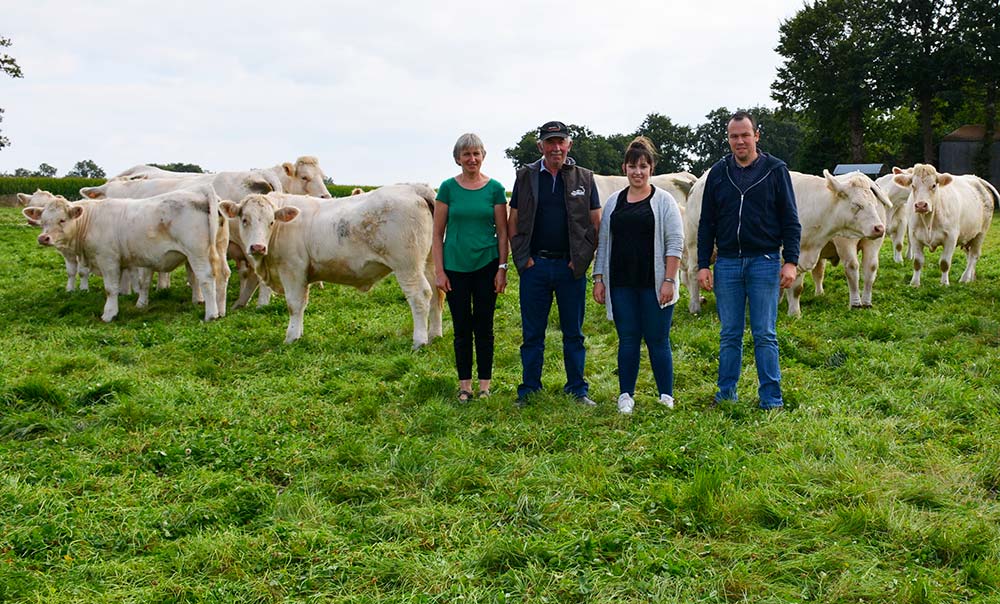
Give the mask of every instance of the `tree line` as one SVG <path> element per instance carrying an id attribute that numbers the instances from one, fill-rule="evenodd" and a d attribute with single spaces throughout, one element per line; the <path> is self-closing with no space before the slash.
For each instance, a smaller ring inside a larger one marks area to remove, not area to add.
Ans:
<path id="1" fill-rule="evenodd" d="M 942 137 L 963 124 L 982 124 L 986 127 L 975 166 L 977 174 L 988 175 L 996 123 L 997 92 L 1000 87 L 1000 0 L 813 0 L 780 25 L 777 51 L 783 58 L 770 91 L 778 107 L 738 107 L 752 113 L 762 125 L 761 149 L 784 159 L 792 169 L 814 174 L 840 163 L 876 163 L 905 166 L 920 162 L 936 164 L 938 145 Z M 632 134 L 598 135 L 582 124 L 569 126 L 574 139 L 573 156 L 583 165 L 605 174 L 620 173 L 621 158 L 629 141 L 639 133 L 650 137 L 661 152 L 657 173 L 686 170 L 699 174 L 729 150 L 725 137 L 725 121 L 735 110 L 719 108 L 706 114 L 706 122 L 694 127 L 676 124 L 667 116 L 651 112 Z M 538 159 L 535 131 L 529 131 L 506 154 L 517 168 Z"/>

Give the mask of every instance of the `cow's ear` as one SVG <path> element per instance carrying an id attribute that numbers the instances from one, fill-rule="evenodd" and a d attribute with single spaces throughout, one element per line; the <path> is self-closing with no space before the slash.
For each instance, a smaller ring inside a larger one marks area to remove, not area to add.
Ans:
<path id="1" fill-rule="evenodd" d="M 910 187 L 912 182 L 912 176 L 904 173 L 900 173 L 893 177 L 893 182 L 899 186 L 905 188 Z"/>
<path id="2" fill-rule="evenodd" d="M 891 210 L 893 206 L 891 202 L 879 186 L 873 183 L 870 188 L 872 192 L 876 198 L 887 210 Z"/>
<path id="3" fill-rule="evenodd" d="M 224 200 L 219 203 L 219 209 L 223 215 L 229 218 L 237 218 L 239 214 L 239 204 L 228 200 Z"/>
<path id="4" fill-rule="evenodd" d="M 31 196 L 27 194 L 21 193 L 17 193 L 17 197 L 19 201 L 22 205 L 26 205 L 30 202 L 31 198 Z"/>
<path id="5" fill-rule="evenodd" d="M 280 222 L 289 222 L 295 219 L 299 215 L 300 211 L 299 209 L 291 206 L 288 206 L 275 210 L 274 215 L 276 220 Z"/>
<path id="6" fill-rule="evenodd" d="M 83 213 L 84 209 L 82 206 L 76 205 L 72 205 L 68 210 L 68 214 L 70 219 L 76 219 L 80 217 Z"/>
<path id="7" fill-rule="evenodd" d="M 828 170 L 824 169 L 823 174 L 827 184 L 827 187 L 832 191 L 836 193 L 841 193 L 844 187 Z"/>
<path id="8" fill-rule="evenodd" d="M 85 187 L 80 189 L 80 195 L 89 199 L 101 199 L 101 194 L 97 191 L 97 187 Z"/>
<path id="9" fill-rule="evenodd" d="M 938 175 L 937 183 L 941 186 L 945 186 L 949 184 L 953 181 L 953 176 L 949 173 L 943 173 Z"/>
<path id="10" fill-rule="evenodd" d="M 892 169 L 892 173 L 895 174 L 903 174 L 904 170 L 898 167 L 894 166 Z"/>
<path id="11" fill-rule="evenodd" d="M 247 182 L 248 189 L 254 193 L 266 194 L 274 191 L 274 189 L 270 182 L 261 178 L 253 178 Z"/>
<path id="12" fill-rule="evenodd" d="M 290 177 L 293 177 L 295 173 L 295 169 L 294 165 L 288 162 L 282 163 L 282 167 L 286 175 Z"/>
<path id="13" fill-rule="evenodd" d="M 22 209 L 22 214 L 30 221 L 36 224 L 38 220 L 39 221 L 43 211 L 43 208 L 37 207 L 26 207 Z"/>

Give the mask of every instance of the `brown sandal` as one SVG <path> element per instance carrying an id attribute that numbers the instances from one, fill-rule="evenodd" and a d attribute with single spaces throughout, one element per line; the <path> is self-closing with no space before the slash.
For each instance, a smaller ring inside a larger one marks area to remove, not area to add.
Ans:
<path id="1" fill-rule="evenodd" d="M 458 403 L 469 403 L 473 396 L 472 392 L 468 391 L 469 390 L 460 389 L 458 393 Z"/>

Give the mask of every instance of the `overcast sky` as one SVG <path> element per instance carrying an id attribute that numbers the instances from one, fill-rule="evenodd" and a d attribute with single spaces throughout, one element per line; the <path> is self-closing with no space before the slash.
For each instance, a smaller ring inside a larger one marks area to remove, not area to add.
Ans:
<path id="1" fill-rule="evenodd" d="M 715 108 L 774 104 L 768 92 L 781 58 L 775 53 L 779 25 L 803 6 L 803 0 L 756 0 L 528 2 L 524 0 L 434 1 L 165 2 L 5 0 L 0 34 L 14 43 L 3 51 L 17 59 L 25 78 L 0 77 L 0 108 L 5 109 L 0 129 L 13 145 L 0 151 L 0 173 L 49 163 L 63 176 L 79 160 L 92 159 L 110 175 L 139 163 L 191 162 L 213 171 L 268 167 L 304 155 L 316 155 L 327 175 L 340 184 L 381 184 L 418 180 L 435 185 L 460 171 L 450 156 L 455 139 L 465 131 L 478 132 L 488 149 L 484 171 L 511 188 L 514 169 L 503 153 L 526 132 L 551 119 L 584 125 L 601 135 L 632 132 L 650 112 L 662 113 L 680 124 L 697 125 Z"/>

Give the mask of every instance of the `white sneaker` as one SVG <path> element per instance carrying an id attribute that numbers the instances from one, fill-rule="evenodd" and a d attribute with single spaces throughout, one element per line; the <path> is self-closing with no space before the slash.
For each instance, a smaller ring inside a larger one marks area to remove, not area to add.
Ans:
<path id="1" fill-rule="evenodd" d="M 627 393 L 622 393 L 618 398 L 617 404 L 619 412 L 623 414 L 631 414 L 633 411 L 635 403 L 634 399 Z"/>
<path id="2" fill-rule="evenodd" d="M 666 407 L 671 409 L 674 408 L 674 399 L 671 395 L 667 394 L 661 394 L 660 396 L 659 403 L 665 405 Z"/>

